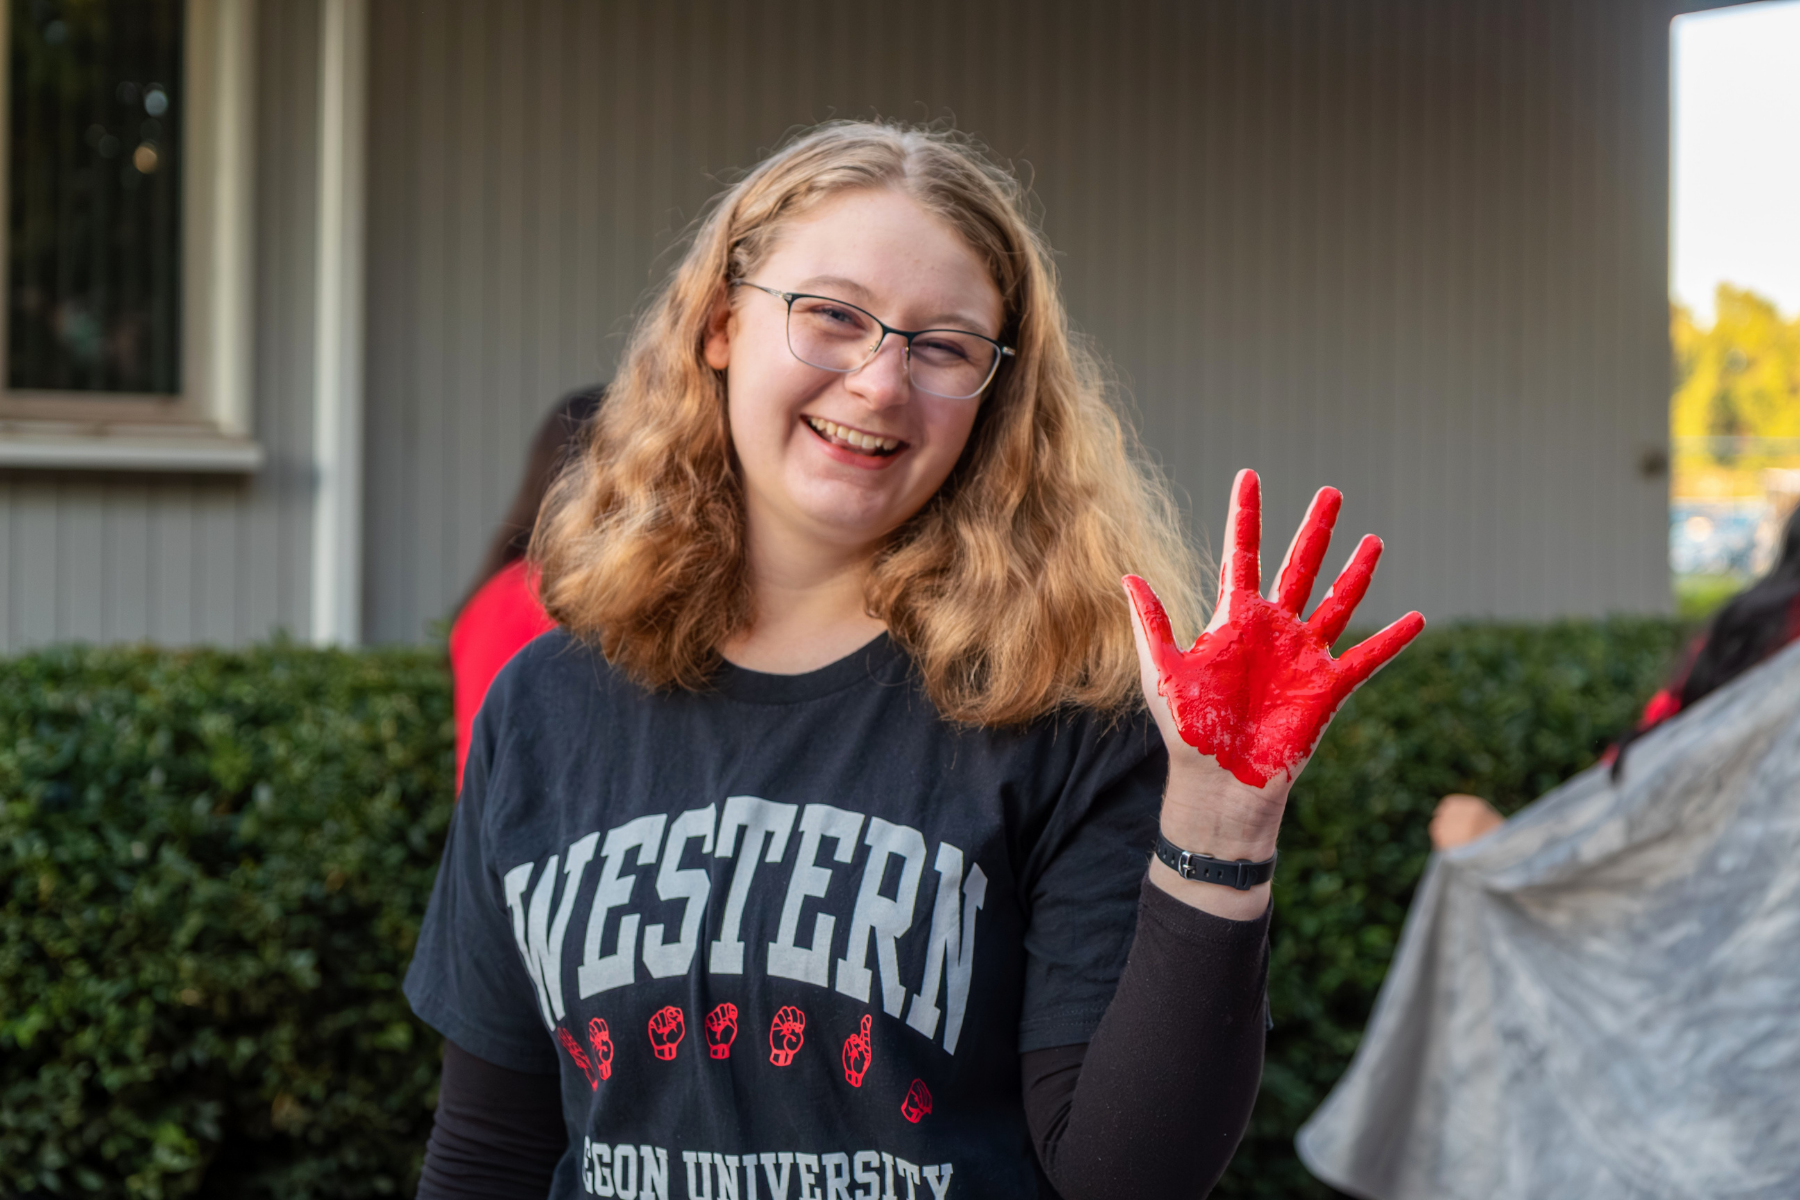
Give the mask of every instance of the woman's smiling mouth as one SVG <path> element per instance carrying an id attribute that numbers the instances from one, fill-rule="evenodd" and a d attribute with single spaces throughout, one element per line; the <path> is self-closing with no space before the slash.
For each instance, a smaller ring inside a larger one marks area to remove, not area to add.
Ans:
<path id="1" fill-rule="evenodd" d="M 818 437 L 829 445 L 862 456 L 882 458 L 890 457 L 907 446 L 903 440 L 866 433 L 819 417 L 803 416 L 803 421 Z"/>

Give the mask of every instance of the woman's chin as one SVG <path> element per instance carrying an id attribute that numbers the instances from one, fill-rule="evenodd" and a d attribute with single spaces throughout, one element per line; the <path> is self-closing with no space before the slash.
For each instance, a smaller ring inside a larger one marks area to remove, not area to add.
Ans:
<path id="1" fill-rule="evenodd" d="M 912 514 L 892 504 L 867 504 L 868 497 L 820 495 L 816 493 L 798 498 L 794 508 L 811 539 L 847 550 L 860 551 L 877 545 Z"/>

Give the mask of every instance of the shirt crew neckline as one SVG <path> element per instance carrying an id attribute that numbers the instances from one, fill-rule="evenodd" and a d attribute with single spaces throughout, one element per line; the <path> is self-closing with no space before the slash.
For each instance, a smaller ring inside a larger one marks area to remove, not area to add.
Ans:
<path id="1" fill-rule="evenodd" d="M 901 655 L 901 650 L 888 633 L 884 632 L 842 658 L 813 671 L 792 675 L 765 673 L 723 662 L 714 678 L 715 691 L 728 699 L 757 704 L 791 704 L 821 698 L 874 678 Z"/>

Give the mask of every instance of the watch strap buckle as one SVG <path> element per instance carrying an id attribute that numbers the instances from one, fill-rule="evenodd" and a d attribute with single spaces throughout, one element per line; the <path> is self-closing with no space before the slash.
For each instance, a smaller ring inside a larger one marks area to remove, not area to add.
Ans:
<path id="1" fill-rule="evenodd" d="M 1244 892 L 1271 879 L 1278 854 L 1262 862 L 1247 860 L 1222 860 L 1206 854 L 1178 848 L 1159 832 L 1155 847 L 1156 857 L 1185 880 L 1219 884 Z"/>

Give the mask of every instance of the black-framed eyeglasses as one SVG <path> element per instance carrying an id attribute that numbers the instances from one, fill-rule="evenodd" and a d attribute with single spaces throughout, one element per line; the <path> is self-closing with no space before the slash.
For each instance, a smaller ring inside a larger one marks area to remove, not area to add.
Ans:
<path id="1" fill-rule="evenodd" d="M 906 341 L 904 359 L 910 383 L 921 392 L 949 399 L 971 399 L 979 395 L 993 379 L 1003 358 L 1014 356 L 1015 350 L 976 332 L 954 329 L 900 330 L 884 323 L 863 308 L 831 297 L 781 291 L 742 279 L 730 281 L 768 294 L 787 304 L 786 336 L 790 351 L 800 361 L 816 368 L 842 373 L 855 372 L 873 360 L 890 333 Z"/>

